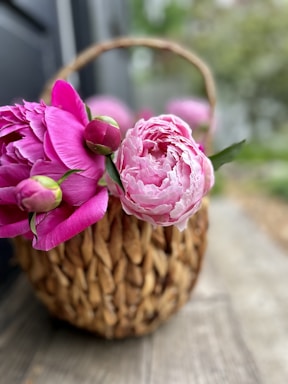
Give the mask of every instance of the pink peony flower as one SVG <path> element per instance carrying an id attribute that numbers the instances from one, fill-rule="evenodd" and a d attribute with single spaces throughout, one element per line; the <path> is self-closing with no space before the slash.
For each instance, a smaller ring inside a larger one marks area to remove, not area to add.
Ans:
<path id="1" fill-rule="evenodd" d="M 16 201 L 20 209 L 24 211 L 31 212 L 41 212 L 39 213 L 47 212 L 57 207 L 61 203 L 62 197 L 62 192 L 60 187 L 58 183 L 52 179 L 46 176 L 35 176 L 23 180 L 16 186 L 15 191 L 16 197 Z"/>
<path id="2" fill-rule="evenodd" d="M 185 228 L 188 220 L 200 207 L 203 196 L 207 194 L 214 182 L 214 171 L 210 161 L 201 150 L 198 145 L 192 137 L 190 127 L 181 119 L 173 115 L 162 115 L 158 117 L 153 117 L 146 121 L 142 119 L 133 128 L 129 130 L 119 149 L 115 155 L 115 162 L 118 169 L 125 192 L 117 185 L 108 180 L 110 191 L 119 196 L 125 212 L 156 225 L 168 226 L 175 225 L 181 230 Z"/>
<path id="3" fill-rule="evenodd" d="M 126 104 L 125 104 L 120 100 L 115 97 L 106 95 L 101 95 L 97 96 L 92 96 L 86 100 L 86 104 L 90 107 L 93 118 L 99 115 L 103 115 L 112 117 L 118 124 L 120 128 L 121 135 L 122 139 L 126 135 L 126 131 L 133 126 L 134 121 L 134 117 L 133 113 Z"/>
<path id="4" fill-rule="evenodd" d="M 137 113 L 137 120 L 138 120 L 142 119 L 147 120 L 155 115 L 153 110 L 149 108 L 141 108 Z"/>
<path id="5" fill-rule="evenodd" d="M 56 181 L 71 170 L 81 170 L 71 175 L 60 185 L 63 195 L 61 204 L 56 208 L 46 213 L 37 214 L 36 225 L 38 237 L 33 239 L 33 246 L 38 249 L 48 250 L 67 240 L 102 218 L 106 210 L 108 199 L 107 189 L 99 186 L 98 182 L 104 173 L 104 157 L 95 154 L 87 148 L 84 138 L 84 129 L 88 123 L 88 119 L 84 104 L 74 89 L 67 82 L 60 80 L 55 83 L 52 93 L 52 106 L 46 106 L 43 102 L 37 103 L 25 102 L 21 105 L 0 107 L 0 237 L 14 237 L 20 235 L 32 237 L 28 222 L 27 212 L 23 212 L 18 206 L 16 195 L 16 186 L 23 180 L 36 175 L 45 175 Z"/>
<path id="6" fill-rule="evenodd" d="M 121 140 L 120 131 L 119 127 L 116 122 L 112 118 L 105 116 L 100 116 L 96 118 L 89 122 L 84 131 L 84 138 L 87 145 L 92 151 L 101 155 L 107 155 L 112 153 L 117 150 L 120 144 Z"/>
<path id="7" fill-rule="evenodd" d="M 207 101 L 196 99 L 189 98 L 185 99 L 175 99 L 168 102 L 164 110 L 169 114 L 174 114 L 176 115 L 188 123 L 192 130 L 196 129 L 202 126 L 209 126 L 210 122 L 210 107 Z"/>

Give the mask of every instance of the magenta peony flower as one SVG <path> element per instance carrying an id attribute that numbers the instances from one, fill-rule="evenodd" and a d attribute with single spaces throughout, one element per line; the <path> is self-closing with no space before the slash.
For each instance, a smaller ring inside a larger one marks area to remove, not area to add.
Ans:
<path id="1" fill-rule="evenodd" d="M 119 196 L 125 212 L 156 225 L 168 226 L 175 225 L 181 230 L 185 228 L 188 220 L 200 207 L 203 196 L 207 194 L 214 182 L 214 171 L 210 161 L 201 150 L 198 145 L 192 137 L 190 127 L 181 119 L 173 115 L 162 115 L 158 117 L 153 117 L 146 121 L 142 119 L 133 128 L 129 130 L 119 149 L 115 155 L 115 162 L 118 169 L 125 192 L 117 185 L 108 180 L 110 191 Z"/>
<path id="2" fill-rule="evenodd" d="M 16 201 L 20 209 L 24 211 L 31 212 L 41 212 L 39 213 L 47 212 L 57 207 L 61 203 L 62 197 L 62 192 L 60 187 L 58 183 L 49 177 L 45 176 L 35 176 L 23 180 L 15 187 Z"/>
<path id="3" fill-rule="evenodd" d="M 189 98 L 185 99 L 175 99 L 168 102 L 164 110 L 169 114 L 174 114 L 176 115 L 188 123 L 192 130 L 196 129 L 202 126 L 209 126 L 210 122 L 210 107 L 207 101 L 196 99 Z"/>
<path id="4" fill-rule="evenodd" d="M 99 186 L 98 182 L 103 175 L 105 164 L 105 159 L 89 150 L 85 144 L 84 135 L 84 129 L 88 123 L 88 119 L 84 104 L 74 89 L 67 82 L 60 80 L 55 83 L 52 93 L 52 106 L 46 106 L 43 102 L 37 103 L 25 102 L 21 105 L 0 107 L 0 237 L 14 237 L 18 235 L 32 236 L 29 226 L 27 214 L 18 207 L 16 195 L 16 186 L 23 180 L 36 175 L 45 175 L 56 181 L 69 171 L 78 170 L 80 171 L 70 175 L 61 185 L 63 196 L 61 204 L 56 208 L 46 213 L 37 214 L 36 225 L 38 237 L 33 239 L 33 246 L 38 249 L 48 250 L 67 240 L 102 218 L 106 210 L 108 199 L 107 189 Z"/>
<path id="5" fill-rule="evenodd" d="M 125 104 L 120 100 L 115 97 L 111 96 L 100 95 L 98 96 L 92 96 L 86 100 L 86 104 L 90 107 L 93 118 L 99 115 L 103 115 L 112 117 L 118 124 L 120 128 L 121 135 L 122 139 L 126 135 L 126 131 L 134 125 L 134 117 L 133 113 L 126 104 Z"/>
<path id="6" fill-rule="evenodd" d="M 121 142 L 120 129 L 115 120 L 107 116 L 99 116 L 88 123 L 84 131 L 84 138 L 88 147 L 94 152 L 103 155 L 109 155 L 117 150 Z"/>

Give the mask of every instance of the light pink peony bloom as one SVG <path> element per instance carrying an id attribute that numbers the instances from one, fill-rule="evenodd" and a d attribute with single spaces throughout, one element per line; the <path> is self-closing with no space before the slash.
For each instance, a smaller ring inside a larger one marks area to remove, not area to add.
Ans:
<path id="1" fill-rule="evenodd" d="M 209 126 L 210 122 L 210 107 L 207 101 L 197 99 L 189 98 L 184 98 L 182 99 L 178 99 L 170 100 L 167 104 L 165 108 L 165 112 L 169 114 L 174 114 L 181 118 L 188 123 L 192 130 L 196 129 L 202 126 Z M 215 123 L 213 123 L 213 128 L 215 128 Z"/>
<path id="2" fill-rule="evenodd" d="M 72 86 L 64 81 L 60 80 L 55 83 L 52 93 L 52 106 L 46 106 L 43 102 L 37 103 L 25 102 L 21 105 L 0 107 L 0 237 L 14 237 L 18 235 L 33 236 L 28 223 L 27 212 L 23 212 L 17 205 L 16 194 L 16 186 L 23 180 L 36 175 L 45 175 L 57 181 L 69 170 L 82 170 L 77 173 L 71 174 L 61 185 L 63 196 L 61 204 L 56 208 L 46 213 L 37 214 L 36 225 L 38 237 L 33 239 L 33 246 L 38 249 L 48 250 L 67 240 L 102 218 L 106 211 L 108 200 L 107 188 L 98 187 L 98 183 L 104 172 L 104 157 L 94 154 L 87 148 L 84 138 L 84 128 L 88 123 L 88 119 L 84 104 Z"/>
<path id="3" fill-rule="evenodd" d="M 90 107 L 93 118 L 99 115 L 103 115 L 112 117 L 118 124 L 120 128 L 121 136 L 123 139 L 126 135 L 126 131 L 134 125 L 134 114 L 127 105 L 117 98 L 112 96 L 102 95 L 92 96 L 86 100 L 86 104 Z"/>
<path id="4" fill-rule="evenodd" d="M 158 117 L 153 117 L 146 121 L 142 119 L 133 128 L 129 130 L 119 149 L 115 155 L 115 162 L 118 169 L 125 192 L 118 186 L 109 181 L 109 187 L 112 192 L 120 197 L 123 208 L 127 214 L 131 214 L 152 224 L 164 226 L 175 225 L 181 230 L 185 228 L 188 220 L 200 207 L 203 196 L 207 194 L 214 182 L 214 171 L 210 161 L 201 150 L 198 145 L 192 137 L 190 127 L 181 119 L 173 115 L 162 115 Z"/>

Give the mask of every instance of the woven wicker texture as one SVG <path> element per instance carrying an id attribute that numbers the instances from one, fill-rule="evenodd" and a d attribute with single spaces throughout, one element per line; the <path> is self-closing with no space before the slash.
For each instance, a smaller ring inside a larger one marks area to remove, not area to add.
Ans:
<path id="1" fill-rule="evenodd" d="M 199 212 L 190 219 L 187 229 L 180 233 L 176 227 L 152 227 L 149 223 L 141 221 L 134 217 L 125 214 L 118 199 L 110 198 L 108 211 L 102 220 L 70 240 L 47 252 L 32 250 L 30 242 L 22 238 L 15 239 L 18 252 L 18 259 L 23 269 L 27 274 L 38 296 L 52 314 L 77 326 L 97 333 L 107 338 L 119 338 L 142 335 L 152 331 L 175 312 L 186 302 L 199 274 L 206 243 L 207 221 L 207 200 L 204 201 Z"/>
<path id="2" fill-rule="evenodd" d="M 205 249 L 208 224 L 207 209 L 207 199 L 204 199 L 201 209 L 190 220 L 186 230 L 179 232 L 176 227 L 153 227 L 147 223 L 125 214 L 118 199 L 110 197 L 108 210 L 103 219 L 75 237 L 48 252 L 38 251 L 32 248 L 30 242 L 22 238 L 15 239 L 19 263 L 27 274 L 38 296 L 53 315 L 70 323 L 108 338 L 121 338 L 129 336 L 138 336 L 151 332 L 180 308 L 187 301 L 199 274 Z M 41 98 L 49 103 L 52 85 L 57 78 L 65 79 L 72 73 L 78 70 L 104 52 L 117 48 L 128 48 L 134 46 L 142 46 L 169 51 L 181 57 L 199 70 L 203 77 L 209 102 L 211 107 L 211 123 L 213 118 L 215 99 L 215 89 L 212 75 L 205 63 L 193 53 L 170 41 L 151 38 L 129 38 L 116 39 L 89 47 L 81 53 L 69 64 L 61 69 L 46 85 Z M 210 147 L 210 136 L 209 131 L 206 137 L 206 148 Z"/>

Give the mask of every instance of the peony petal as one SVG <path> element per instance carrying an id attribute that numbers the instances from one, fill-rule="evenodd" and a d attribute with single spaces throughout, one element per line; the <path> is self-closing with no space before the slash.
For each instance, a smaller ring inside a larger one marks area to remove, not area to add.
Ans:
<path id="1" fill-rule="evenodd" d="M 28 219 L 26 217 L 24 220 L 2 226 L 0 224 L 0 238 L 13 238 L 17 236 L 23 235 L 30 231 Z"/>
<path id="2" fill-rule="evenodd" d="M 15 191 L 15 187 L 2 187 L 4 188 L 0 188 L 0 205 L 15 204 L 16 204 Z"/>
<path id="3" fill-rule="evenodd" d="M 30 127 L 35 135 L 39 140 L 43 142 L 45 131 L 46 133 L 46 128 L 43 122 L 44 122 L 44 113 L 46 106 L 45 104 L 35 103 L 29 103 L 24 101 L 24 105 L 27 110 L 26 111 L 25 115 Z"/>
<path id="4" fill-rule="evenodd" d="M 64 166 L 63 162 L 61 161 L 54 148 L 49 135 L 47 131 L 46 134 L 44 136 L 44 141 L 43 146 L 46 156 L 50 161 L 54 161 Z"/>
<path id="5" fill-rule="evenodd" d="M 6 165 L 1 165 L 0 170 L 0 187 L 4 187 L 15 186 L 22 180 L 28 177 L 29 177 L 29 170 L 28 166 L 20 164 L 10 164 Z"/>
<path id="6" fill-rule="evenodd" d="M 102 175 L 104 171 L 104 156 L 100 156 L 93 153 L 86 147 L 83 136 L 84 128 L 79 121 L 75 119 L 71 113 L 52 107 L 46 108 L 45 117 L 48 132 L 53 148 L 63 163 L 70 169 L 79 169 L 83 170 L 83 174 L 87 177 L 93 178 L 98 180 L 100 174 Z"/>
<path id="7" fill-rule="evenodd" d="M 39 249 L 47 251 L 68 240 L 99 220 L 103 217 L 106 211 L 108 202 L 108 193 L 106 188 L 102 188 L 97 195 L 92 198 L 81 206 L 75 210 L 65 204 L 45 215 L 39 215 L 38 221 L 40 221 L 37 227 L 38 238 L 33 238 L 33 247 Z"/>
<path id="8" fill-rule="evenodd" d="M 61 185 L 63 193 L 63 199 L 69 204 L 74 206 L 78 206 L 84 203 L 91 198 L 96 194 L 99 187 L 96 180 L 85 177 L 80 174 L 76 173 L 69 176 Z M 102 177 L 99 175 L 99 179 Z"/>
<path id="9" fill-rule="evenodd" d="M 52 106 L 59 108 L 65 111 L 70 112 L 82 125 L 86 126 L 89 122 L 86 110 L 85 105 L 76 91 L 69 83 L 63 80 L 56 81 L 52 90 L 52 94 L 51 101 Z"/>
<path id="10" fill-rule="evenodd" d="M 3 135 L 7 134 L 4 129 L 8 127 L 13 130 L 13 126 L 18 123 L 19 124 L 20 122 L 22 127 L 22 115 L 17 106 L 3 106 L 1 107 L 0 108 L 0 136 L 5 136 Z"/>
<path id="11" fill-rule="evenodd" d="M 26 233 L 30 231 L 27 213 L 20 211 L 17 206 L 9 205 L 0 206 L 0 238 L 6 238 L 13 237 L 21 235 Z"/>
<path id="12" fill-rule="evenodd" d="M 78 206 L 82 204 L 96 194 L 97 189 L 98 187 L 96 179 L 87 178 L 79 173 L 71 174 L 71 175 L 61 184 L 61 188 L 63 193 L 63 200 L 69 204 L 74 206 Z M 53 161 L 46 161 L 38 160 L 32 168 L 31 172 L 31 176 L 38 175 L 45 175 L 50 177 L 56 181 L 60 179 L 68 170 L 65 166 L 60 164 Z M 97 180 L 101 178 L 102 171 L 100 171 Z"/>
<path id="13" fill-rule="evenodd" d="M 56 181 L 60 179 L 69 169 L 62 164 L 55 161 L 39 160 L 35 162 L 35 163 L 32 167 L 30 172 L 31 176 L 42 175 L 48 176 L 49 177 Z"/>
<path id="14" fill-rule="evenodd" d="M 30 130 L 26 130 L 22 133 L 26 136 L 19 140 L 18 140 L 13 143 L 14 151 L 16 152 L 17 156 L 20 160 L 26 160 L 31 163 L 33 164 L 37 159 L 44 158 L 43 145 Z M 33 150 L 30 149 L 33 148 Z"/>

